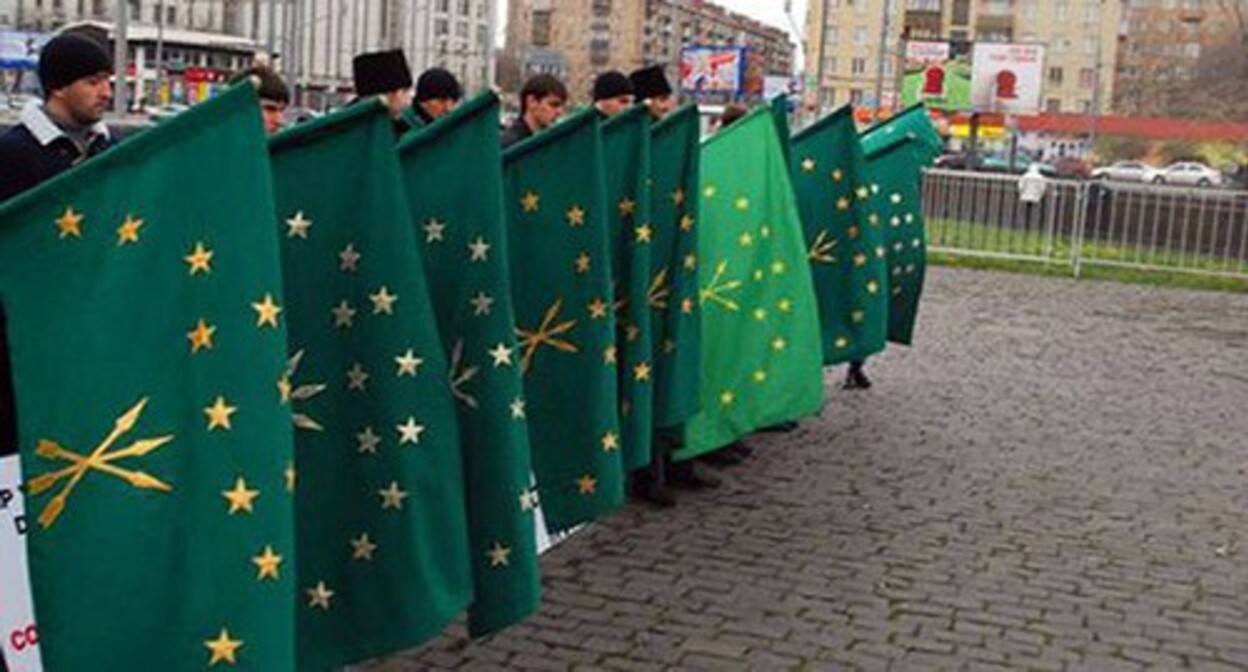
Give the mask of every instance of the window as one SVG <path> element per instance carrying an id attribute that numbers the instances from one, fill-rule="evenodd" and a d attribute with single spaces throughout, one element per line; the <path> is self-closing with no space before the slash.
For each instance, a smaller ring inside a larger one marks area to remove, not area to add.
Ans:
<path id="1" fill-rule="evenodd" d="M 1045 107 L 1046 112 L 1055 113 L 1061 112 L 1061 103 L 1060 99 L 1054 98 L 1048 98 Z"/>
<path id="2" fill-rule="evenodd" d="M 1048 71 L 1048 82 L 1051 84 L 1060 86 L 1063 82 L 1063 69 L 1060 67 L 1050 67 Z"/>
<path id="3" fill-rule="evenodd" d="M 449 34 L 449 23 L 447 19 L 443 18 L 435 19 L 435 24 L 434 33 L 438 36 L 443 36 Z"/>
<path id="4" fill-rule="evenodd" d="M 854 88 L 850 90 L 850 98 L 849 103 L 856 106 L 862 104 L 864 99 L 864 94 L 862 89 Z"/>
<path id="5" fill-rule="evenodd" d="M 954 0 L 953 5 L 953 10 L 952 23 L 961 26 L 965 26 L 969 24 L 970 12 L 970 0 Z"/>
<path id="6" fill-rule="evenodd" d="M 866 58 L 854 58 L 851 62 L 851 73 L 854 75 L 862 75 L 866 73 Z"/>
<path id="7" fill-rule="evenodd" d="M 837 59 L 834 57 L 829 57 L 825 59 L 824 70 L 825 74 L 835 74 L 837 70 Z"/>
<path id="8" fill-rule="evenodd" d="M 1085 89 L 1090 89 L 1095 87 L 1096 73 L 1093 68 L 1081 68 L 1079 72 L 1079 87 Z"/>
<path id="9" fill-rule="evenodd" d="M 860 26 L 854 29 L 853 39 L 854 45 L 859 47 L 866 46 L 868 38 L 867 33 L 867 28 Z"/>
<path id="10" fill-rule="evenodd" d="M 545 47 L 550 46 L 551 42 L 551 10 L 534 10 L 532 17 L 532 27 L 531 42 L 534 46 Z"/>

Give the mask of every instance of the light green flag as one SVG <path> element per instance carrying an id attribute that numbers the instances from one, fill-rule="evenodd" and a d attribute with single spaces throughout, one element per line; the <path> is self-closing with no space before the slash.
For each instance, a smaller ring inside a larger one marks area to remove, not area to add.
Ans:
<path id="1" fill-rule="evenodd" d="M 647 302 L 654 232 L 650 216 L 650 115 L 646 106 L 637 106 L 602 123 L 603 151 L 612 262 L 617 322 L 618 376 L 621 420 L 623 424 L 623 463 L 626 470 L 634 470 L 650 463 L 652 456 L 654 373 L 652 314 Z"/>
<path id="2" fill-rule="evenodd" d="M 921 158 L 926 150 L 909 133 L 895 136 L 866 154 L 874 189 L 878 188 L 877 205 L 886 234 L 885 242 L 889 284 L 889 304 L 888 337 L 890 341 L 906 345 L 912 344 L 925 278 L 926 264 L 926 234 L 921 205 Z"/>
<path id="3" fill-rule="evenodd" d="M 272 140 L 274 184 L 280 224 L 291 359 L 284 391 L 296 415 L 298 574 L 301 596 L 298 613 L 300 667 L 313 670 L 337 667 L 414 647 L 439 633 L 470 601 L 471 586 L 462 471 L 456 420 L 447 382 L 447 365 L 435 324 L 428 284 L 410 225 L 389 115 L 380 104 L 371 101 L 296 127 Z"/>
<path id="4" fill-rule="evenodd" d="M 483 636 L 517 622 L 536 611 L 541 597 L 534 522 L 539 497 L 533 488 L 527 418 L 529 412 L 522 388 L 514 330 L 516 322 L 509 276 L 508 242 L 504 227 L 501 155 L 498 139 L 499 100 L 491 93 L 461 104 L 453 113 L 404 137 L 399 149 L 409 209 L 417 247 L 423 256 L 433 292 L 434 307 L 444 346 L 451 359 L 450 387 L 457 405 L 468 502 L 474 590 L 468 625 L 473 636 Z"/>
<path id="5" fill-rule="evenodd" d="M 599 517 L 624 503 L 624 485 L 616 376 L 620 360 L 616 343 L 608 220 L 602 157 L 602 143 L 596 112 L 588 109 L 531 138 L 508 148 L 504 154 L 505 193 L 511 278 L 520 345 L 513 362 L 524 374 L 533 459 L 548 529 L 558 533 Z"/>
<path id="6" fill-rule="evenodd" d="M 703 338 L 700 385 L 703 410 L 686 425 L 686 446 L 674 456 L 684 460 L 718 448 L 760 428 L 819 412 L 823 396 L 818 309 L 798 211 L 788 170 L 770 111 L 761 108 L 709 140 L 703 147 L 701 200 L 703 221 L 699 233 L 699 248 Z"/>
<path id="7" fill-rule="evenodd" d="M 871 186 L 866 163 L 855 128 L 851 107 L 845 106 L 800 132 L 793 140 L 793 152 L 790 167 L 803 224 L 815 289 L 819 302 L 824 364 L 832 365 L 862 360 L 885 349 L 889 312 L 884 220 L 879 209 L 882 200 Z"/>
<path id="8" fill-rule="evenodd" d="M 20 445 L 32 525 L 28 537 L 31 576 L 45 670 L 200 670 L 212 668 L 295 670 L 295 544 L 293 523 L 291 414 L 276 385 L 286 366 L 286 332 L 283 321 L 267 319 L 283 296 L 267 153 L 253 89 L 245 84 L 195 108 L 0 206 L 0 297 L 6 309 L 16 388 Z"/>
<path id="9" fill-rule="evenodd" d="M 651 149 L 651 220 L 654 231 L 650 288 L 646 299 L 652 310 L 653 346 L 656 368 L 654 423 L 657 428 L 678 428 L 701 409 L 699 387 L 702 329 L 698 299 L 699 250 L 698 245 L 699 201 L 697 196 L 701 157 L 699 113 L 696 106 L 688 105 L 674 112 L 652 126 Z"/>

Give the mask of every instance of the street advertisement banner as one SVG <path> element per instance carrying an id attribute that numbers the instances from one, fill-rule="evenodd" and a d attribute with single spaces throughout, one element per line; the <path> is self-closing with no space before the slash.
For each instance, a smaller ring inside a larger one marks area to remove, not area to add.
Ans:
<path id="1" fill-rule="evenodd" d="M 682 49 L 680 66 L 681 88 L 685 93 L 716 93 L 737 96 L 742 92 L 747 68 L 745 49 L 741 47 L 692 45 Z"/>
<path id="2" fill-rule="evenodd" d="M 9 672 L 41 672 L 41 664 L 27 572 L 25 538 L 27 522 L 24 513 L 23 499 L 19 486 L 21 482 L 20 464 L 18 456 L 0 457 L 0 639 L 0 654 Z"/>
<path id="3" fill-rule="evenodd" d="M 39 51 L 50 36 L 42 33 L 6 30 L 0 30 L 0 69 L 9 70 L 36 70 Z"/>
<path id="4" fill-rule="evenodd" d="M 972 79 L 972 101 L 976 110 L 1016 114 L 1032 114 L 1040 111 L 1045 47 L 1041 45 L 1005 43 L 998 44 L 978 43 L 974 48 Z"/>
<path id="5" fill-rule="evenodd" d="M 972 109 L 971 94 L 972 71 L 970 53 L 965 44 L 954 45 L 949 42 L 919 41 L 906 42 L 903 70 L 902 95 L 902 105 L 906 107 L 922 102 L 930 109 L 949 111 L 967 111 Z"/>

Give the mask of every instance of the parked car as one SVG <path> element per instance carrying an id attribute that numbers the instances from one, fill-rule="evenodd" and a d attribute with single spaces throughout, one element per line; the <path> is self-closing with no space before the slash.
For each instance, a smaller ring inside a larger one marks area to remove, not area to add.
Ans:
<path id="1" fill-rule="evenodd" d="M 1110 165 L 1097 168 L 1091 171 L 1091 176 L 1095 179 L 1145 183 L 1153 182 L 1159 173 L 1158 169 L 1139 161 L 1117 161 Z"/>
<path id="2" fill-rule="evenodd" d="M 1152 179 L 1152 183 L 1194 186 L 1222 186 L 1225 177 L 1218 171 L 1204 164 L 1196 162 L 1177 162 L 1162 169 Z"/>

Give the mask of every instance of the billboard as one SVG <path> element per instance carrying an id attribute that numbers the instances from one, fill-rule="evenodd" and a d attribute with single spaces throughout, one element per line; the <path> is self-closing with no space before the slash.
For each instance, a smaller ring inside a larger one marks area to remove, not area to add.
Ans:
<path id="1" fill-rule="evenodd" d="M 748 66 L 745 47 L 704 46 L 693 45 L 682 48 L 680 67 L 681 90 L 690 93 L 716 93 L 737 96 L 743 91 Z M 759 94 L 762 89 L 761 77 L 758 83 Z"/>
<path id="2" fill-rule="evenodd" d="M 1042 79 L 1045 49 L 1042 45 L 1005 43 L 999 44 L 979 43 L 974 46 L 974 61 L 972 75 L 972 102 L 977 110 L 1016 114 L 1030 114 L 1040 111 Z"/>
<path id="3" fill-rule="evenodd" d="M 922 102 L 930 109 L 949 111 L 971 111 L 972 71 L 969 44 L 960 43 L 921 41 L 906 42 L 902 88 L 902 104 L 907 107 Z"/>
<path id="4" fill-rule="evenodd" d="M 38 54 L 44 43 L 50 38 L 49 34 L 18 31 L 0 30 L 0 69 L 9 70 L 35 70 L 37 66 Z"/>

